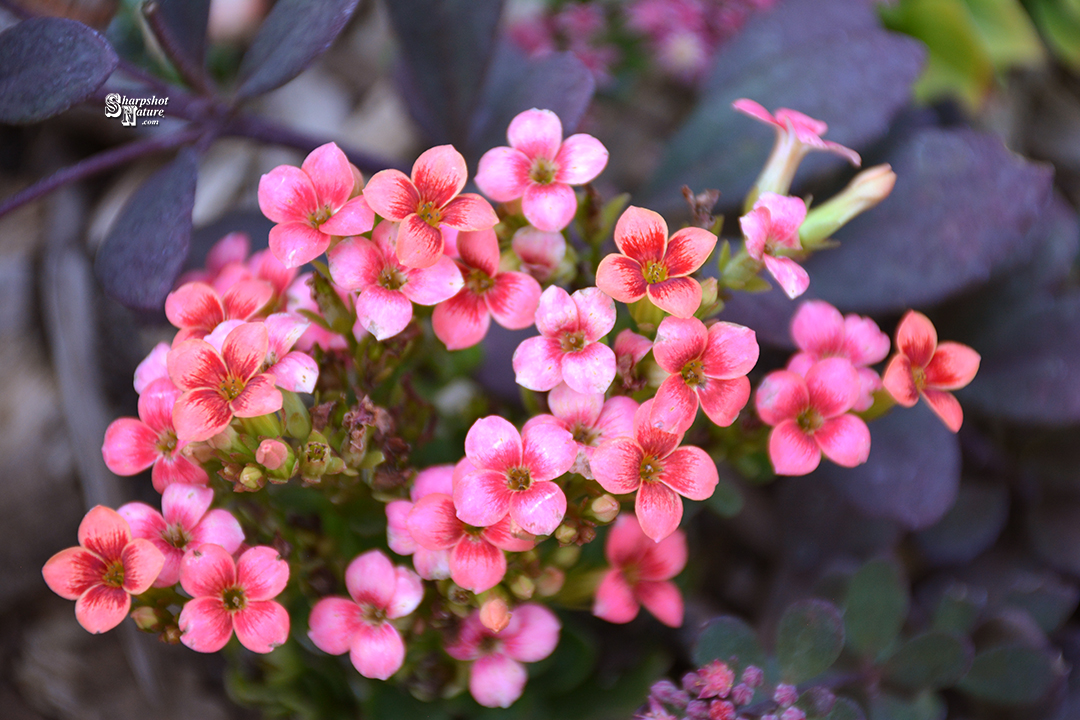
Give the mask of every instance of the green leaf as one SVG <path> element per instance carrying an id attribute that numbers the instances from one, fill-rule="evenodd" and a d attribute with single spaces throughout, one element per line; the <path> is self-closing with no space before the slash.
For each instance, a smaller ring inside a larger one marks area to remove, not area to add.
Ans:
<path id="1" fill-rule="evenodd" d="M 980 588 L 973 588 L 960 583 L 954 583 L 945 589 L 935 610 L 932 625 L 933 629 L 944 632 L 965 635 L 969 634 L 978 622 L 981 613 L 987 602 L 987 593 Z"/>
<path id="2" fill-rule="evenodd" d="M 699 636 L 693 655 L 696 666 L 703 666 L 716 659 L 729 664 L 738 672 L 748 665 L 755 665 L 764 669 L 765 656 L 755 631 L 741 619 L 730 616 L 722 616 L 707 623 Z"/>
<path id="3" fill-rule="evenodd" d="M 744 505 L 744 500 L 740 489 L 730 480 L 722 476 L 712 495 L 706 501 L 706 505 L 720 517 L 729 518 L 736 516 L 742 509 Z"/>
<path id="4" fill-rule="evenodd" d="M 850 582 L 846 596 L 844 617 L 848 644 L 856 653 L 874 659 L 895 640 L 906 618 L 908 606 L 907 588 L 895 563 L 888 560 L 877 560 L 866 564 L 855 573 Z"/>
<path id="5" fill-rule="evenodd" d="M 977 29 L 982 37 L 993 63 L 998 70 L 1005 70 L 1018 65 L 1038 65 L 1046 60 L 1046 51 L 1030 18 L 1019 0 L 965 0 Z"/>
<path id="6" fill-rule="evenodd" d="M 947 708 L 942 700 L 935 693 L 925 693 L 913 699 L 902 698 L 885 693 L 876 697 L 872 702 L 870 716 L 871 720 L 944 720 Z"/>
<path id="7" fill-rule="evenodd" d="M 1080 590 L 1076 585 L 1065 582 L 1053 572 L 1040 573 L 1030 572 L 1018 578 L 1006 592 L 1004 600 L 1006 604 L 1025 610 L 1045 633 L 1053 633 L 1071 617 L 1080 601 Z"/>
<path id="8" fill-rule="evenodd" d="M 1069 66 L 1074 71 L 1080 71 L 1080 11 L 1075 12 L 1067 5 L 1059 0 L 1030 0 L 1028 6 L 1033 18 L 1058 60 Z"/>
<path id="9" fill-rule="evenodd" d="M 814 678 L 829 669 L 839 657 L 844 645 L 844 634 L 843 621 L 837 608 L 827 601 L 812 599 L 797 602 L 788 607 L 780 619 L 777 637 L 777 656 L 784 682 L 798 684 Z"/>
<path id="10" fill-rule="evenodd" d="M 978 699 L 998 705 L 1028 705 L 1036 703 L 1046 695 L 1056 680 L 1060 679 L 1065 672 L 1045 651 L 1012 642 L 977 654 L 967 675 L 959 684 L 960 689 Z"/>
<path id="11" fill-rule="evenodd" d="M 904 643 L 887 662 L 884 669 L 885 677 L 889 682 L 909 690 L 936 689 L 951 687 L 962 678 L 970 666 L 974 651 L 967 639 L 938 631 L 932 631 L 913 638 Z"/>

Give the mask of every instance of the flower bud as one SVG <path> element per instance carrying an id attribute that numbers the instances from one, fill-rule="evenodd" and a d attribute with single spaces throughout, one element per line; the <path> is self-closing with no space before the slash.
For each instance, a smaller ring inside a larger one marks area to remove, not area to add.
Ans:
<path id="1" fill-rule="evenodd" d="M 568 546 L 557 548 L 550 556 L 550 560 L 555 566 L 566 569 L 573 567 L 577 563 L 581 553 L 581 548 L 573 544 Z"/>
<path id="2" fill-rule="evenodd" d="M 531 275 L 540 282 L 545 282 L 553 276 L 565 257 L 567 248 L 565 238 L 561 232 L 545 232 L 530 226 L 519 228 L 512 238 L 512 249 L 521 261 L 521 269 Z"/>
<path id="3" fill-rule="evenodd" d="M 578 533 L 577 529 L 565 523 L 558 526 L 555 531 L 554 535 L 560 544 L 565 545 L 570 545 L 576 541 Z"/>
<path id="4" fill-rule="evenodd" d="M 308 409 L 296 393 L 289 391 L 282 391 L 283 401 L 283 409 L 285 420 L 285 432 L 291 437 L 301 440 L 306 440 L 312 429 L 312 422 Z"/>
<path id="5" fill-rule="evenodd" d="M 239 434 L 231 425 L 226 427 L 223 431 L 213 436 L 207 440 L 207 444 L 214 449 L 224 452 L 233 452 L 244 449 L 242 444 L 239 439 Z"/>
<path id="6" fill-rule="evenodd" d="M 530 599 L 534 593 L 536 588 L 534 581 L 526 575 L 518 575 L 507 585 L 514 596 L 522 600 Z"/>
<path id="7" fill-rule="evenodd" d="M 276 470 L 282 467 L 290 454 L 288 446 L 280 440 L 267 438 L 263 440 L 260 444 L 256 452 L 256 461 L 268 470 Z"/>
<path id="8" fill-rule="evenodd" d="M 744 682 L 736 685 L 732 689 L 730 697 L 735 704 L 741 706 L 749 704 L 752 701 L 754 694 L 753 688 Z"/>
<path id="9" fill-rule="evenodd" d="M 796 687 L 790 684 L 781 683 L 776 686 L 773 696 L 773 700 L 783 707 L 786 707 L 794 704 L 798 697 L 798 692 Z"/>
<path id="10" fill-rule="evenodd" d="M 261 467 L 253 464 L 248 464 L 240 473 L 236 483 L 240 488 L 234 487 L 234 490 L 244 490 L 253 492 L 261 489 L 266 483 L 266 477 Z"/>
<path id="11" fill-rule="evenodd" d="M 700 319 L 706 319 L 718 313 L 723 307 L 723 302 L 719 298 L 719 283 L 717 279 L 711 277 L 702 279 L 700 283 L 702 290 L 702 300 L 698 310 L 695 312 L 694 316 Z"/>
<path id="12" fill-rule="evenodd" d="M 156 609 L 148 606 L 144 606 L 133 609 L 130 616 L 139 630 L 147 632 L 159 633 L 163 628 L 163 621 Z"/>
<path id="13" fill-rule="evenodd" d="M 318 483 L 326 473 L 333 457 L 331 449 L 324 435 L 316 431 L 312 431 L 307 442 L 301 452 L 300 462 L 301 478 L 308 484 Z"/>
<path id="14" fill-rule="evenodd" d="M 536 580 L 536 594 L 542 597 L 549 597 L 554 595 L 560 591 L 565 581 L 565 573 L 561 570 L 553 566 L 549 566 L 544 568 L 540 575 Z"/>
<path id="15" fill-rule="evenodd" d="M 505 600 L 496 596 L 484 602 L 480 609 L 479 618 L 482 624 L 491 631 L 497 633 L 501 632 L 509 623 L 512 615 Z"/>
<path id="16" fill-rule="evenodd" d="M 753 665 L 748 665 L 743 672 L 741 680 L 752 689 L 761 686 L 764 680 L 764 675 L 763 671 L 760 667 Z"/>
<path id="17" fill-rule="evenodd" d="M 868 169 L 858 174 L 839 194 L 810 210 L 800 228 L 799 235 L 804 248 L 812 250 L 859 214 L 877 205 L 890 194 L 895 184 L 896 176 L 889 164 L 883 164 Z"/>
<path id="18" fill-rule="evenodd" d="M 592 501 L 589 507 L 591 515 L 600 523 L 609 523 L 613 521 L 619 513 L 621 506 L 619 502 L 614 496 L 605 493 Z"/>

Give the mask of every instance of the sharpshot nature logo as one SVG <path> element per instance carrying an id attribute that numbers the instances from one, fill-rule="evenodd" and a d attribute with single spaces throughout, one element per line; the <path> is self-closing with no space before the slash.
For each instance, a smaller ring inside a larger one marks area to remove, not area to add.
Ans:
<path id="1" fill-rule="evenodd" d="M 105 99 L 105 116 L 110 118 L 121 117 L 121 125 L 126 126 L 147 125 L 158 125 L 163 115 L 170 98 L 157 96 L 135 97 L 123 96 L 118 93 L 109 93 Z"/>

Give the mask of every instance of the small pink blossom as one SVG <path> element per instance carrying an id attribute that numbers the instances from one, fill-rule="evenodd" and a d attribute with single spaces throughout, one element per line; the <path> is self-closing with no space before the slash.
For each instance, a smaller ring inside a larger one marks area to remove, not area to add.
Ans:
<path id="1" fill-rule="evenodd" d="M 340 597 L 323 598 L 313 607 L 309 620 L 309 637 L 320 650 L 335 656 L 349 652 L 352 664 L 361 675 L 368 678 L 386 680 L 399 670 L 405 658 L 405 646 L 400 634 L 390 621 L 411 614 L 422 600 L 424 591 L 420 578 L 409 569 L 394 566 L 382 552 L 374 549 L 355 558 L 346 569 L 345 582 L 351 599 Z"/>
<path id="2" fill-rule="evenodd" d="M 231 554 L 236 552 L 245 539 L 239 523 L 231 513 L 222 509 L 209 510 L 214 494 L 213 490 L 207 487 L 176 484 L 165 488 L 161 501 L 162 513 L 141 502 L 126 503 L 117 510 L 128 523 L 134 537 L 148 539 L 164 555 L 165 563 L 153 587 L 170 587 L 179 581 L 181 564 L 185 551 L 206 543 L 220 545 Z"/>
<path id="3" fill-rule="evenodd" d="M 290 575 L 288 563 L 271 547 L 258 546 L 247 549 L 235 562 L 230 551 L 216 544 L 203 544 L 185 553 L 180 566 L 180 583 L 185 592 L 192 596 L 181 611 L 178 623 L 183 644 L 198 652 L 216 652 L 225 646 L 235 631 L 240 644 L 254 653 L 269 653 L 287 640 L 290 626 L 289 615 L 281 604 L 273 600 L 284 590 Z"/>
<path id="4" fill-rule="evenodd" d="M 543 282 L 550 280 L 554 275 L 565 258 L 567 247 L 565 238 L 561 232 L 550 232 L 539 230 L 529 225 L 516 230 L 511 242 L 511 247 L 520 260 L 522 269 L 537 280 Z"/>
<path id="5" fill-rule="evenodd" d="M 426 580 L 446 579 L 450 577 L 449 551 L 445 549 L 431 550 L 418 544 L 413 538 L 407 526 L 408 516 L 415 504 L 424 497 L 433 493 L 453 495 L 453 480 L 456 468 L 452 465 L 440 465 L 422 469 L 414 478 L 409 500 L 396 500 L 387 504 L 385 510 L 387 518 L 387 542 L 390 549 L 400 555 L 412 555 L 414 567 L 419 575 Z"/>
<path id="6" fill-rule="evenodd" d="M 632 392 L 641 389 L 645 384 L 646 380 L 638 375 L 637 366 L 652 348 L 652 341 L 645 337 L 637 334 L 626 328 L 617 335 L 613 348 L 616 358 L 617 373 L 625 390 Z"/>
<path id="7" fill-rule="evenodd" d="M 226 235 L 213 246 L 207 255 L 204 269 L 190 271 L 183 274 L 177 283 L 177 287 L 190 282 L 201 282 L 209 285 L 219 293 L 223 293 L 240 281 L 251 280 L 262 280 L 270 283 L 274 290 L 274 298 L 281 297 L 298 272 L 297 268 L 286 268 L 268 249 L 257 252 L 249 258 L 250 241 L 246 233 L 234 232 Z"/>
<path id="8" fill-rule="evenodd" d="M 167 378 L 160 378 L 145 388 L 138 401 L 139 418 L 120 418 L 112 422 L 106 430 L 102 451 L 104 461 L 109 470 L 121 476 L 135 475 L 152 466 L 152 479 L 155 490 L 160 493 L 173 483 L 207 485 L 208 476 L 205 470 L 181 454 L 186 443 L 179 440 L 173 424 L 173 409 L 182 392 Z"/>
<path id="9" fill-rule="evenodd" d="M 660 431 L 651 425 L 652 399 L 639 406 L 634 418 L 634 437 L 615 438 L 604 443 L 593 454 L 591 465 L 596 481 L 607 491 L 618 496 L 636 491 L 635 512 L 642 531 L 649 537 L 658 542 L 672 534 L 677 528 L 682 518 L 683 508 L 680 496 L 693 500 L 704 500 L 712 495 L 719 480 L 716 465 L 702 449 L 693 446 L 679 447 L 683 435 Z"/>
<path id="10" fill-rule="evenodd" d="M 288 445 L 276 438 L 265 438 L 260 443 L 256 451 L 255 456 L 256 462 L 270 470 L 276 470 L 282 467 L 288 457 L 289 449 Z"/>
<path id="11" fill-rule="evenodd" d="M 614 240 L 621 254 L 610 254 L 601 261 L 596 273 L 597 286 L 615 300 L 628 304 L 648 297 L 653 304 L 672 315 L 683 318 L 692 316 L 701 304 L 702 292 L 700 284 L 689 276 L 702 266 L 714 249 L 718 237 L 703 229 L 694 227 L 683 228 L 669 238 L 667 224 L 659 214 L 647 209 L 631 206 L 619 217 L 614 232 Z"/>
<path id="12" fill-rule="evenodd" d="M 498 218 L 490 204 L 479 195 L 461 192 L 467 180 L 467 168 L 464 158 L 450 144 L 432 148 L 421 154 L 413 165 L 411 178 L 396 169 L 384 170 L 374 175 L 364 189 L 364 198 L 381 217 L 400 224 L 396 249 L 398 259 L 407 267 L 428 267 L 436 263 L 443 254 L 444 239 L 439 227 L 446 226 L 459 230 L 472 231 L 488 229 L 498 223 Z"/>
<path id="13" fill-rule="evenodd" d="M 714 660 L 698 670 L 701 686 L 698 693 L 698 698 L 725 698 L 730 694 L 735 680 L 735 673 L 727 664 L 719 660 Z"/>
<path id="14" fill-rule="evenodd" d="M 180 329 L 173 341 L 174 346 L 188 339 L 203 338 L 223 322 L 230 320 L 246 321 L 253 317 L 268 304 L 274 294 L 274 289 L 269 283 L 259 280 L 241 280 L 220 295 L 209 285 L 199 282 L 185 284 L 168 295 L 165 302 L 166 316 L 172 324 Z"/>
<path id="15" fill-rule="evenodd" d="M 432 325 L 436 336 L 452 351 L 473 346 L 485 337 L 492 317 L 502 326 L 514 330 L 527 328 L 533 323 L 541 291 L 539 283 L 526 273 L 499 270 L 500 257 L 497 237 L 492 229 L 463 233 L 458 234 L 457 247 L 460 259 L 457 265 L 465 284 L 458 293 L 436 307 L 432 316 Z"/>
<path id="16" fill-rule="evenodd" d="M 469 684 L 470 692 L 475 700 L 483 706 L 507 708 L 522 695 L 527 679 L 527 671 L 521 663 L 537 662 L 549 656 L 558 644 L 560 624 L 556 616 L 548 608 L 532 603 L 526 603 L 514 609 L 508 626 L 497 634 L 484 626 L 477 610 L 463 622 L 456 641 L 445 649 L 448 654 L 459 661 L 471 661 Z"/>
<path id="17" fill-rule="evenodd" d="M 313 315 L 323 323 L 312 321 L 310 325 L 297 341 L 295 347 L 302 352 L 309 352 L 317 345 L 325 351 L 346 350 L 349 344 L 344 336 L 324 326 L 325 320 L 315 299 L 311 283 L 312 273 L 307 273 L 298 277 L 291 283 L 286 292 L 286 308 L 288 312 L 298 313 L 302 312 L 309 318 Z M 334 285 L 334 289 L 346 304 L 348 303 L 348 292 Z"/>
<path id="18" fill-rule="evenodd" d="M 510 145 L 491 149 L 482 156 L 475 180 L 482 192 L 496 202 L 507 202 L 521 198 L 522 212 L 531 225 L 540 230 L 550 232 L 562 230 L 570 223 L 577 209 L 577 198 L 570 186 L 587 184 L 602 172 L 608 161 L 608 150 L 597 140 L 588 134 L 574 134 L 564 141 L 561 121 L 553 111 L 533 109 L 520 113 L 510 123 L 507 134 Z"/>
<path id="19" fill-rule="evenodd" d="M 792 319 L 791 328 L 792 337 L 800 351 L 789 360 L 787 369 L 804 376 L 813 364 L 828 357 L 843 357 L 849 360 L 858 372 L 860 381 L 860 395 L 852 409 L 861 413 L 873 405 L 873 393 L 882 386 L 879 375 L 868 367 L 883 360 L 889 352 L 890 342 L 888 336 L 880 330 L 872 319 L 852 314 L 843 317 L 838 310 L 824 301 L 812 300 L 803 303 Z"/>
<path id="20" fill-rule="evenodd" d="M 615 352 L 599 341 L 613 329 L 616 317 L 614 302 L 598 288 L 592 287 L 577 291 L 572 296 L 556 285 L 552 285 L 541 295 L 535 318 L 541 336 L 525 339 L 514 352 L 512 363 L 518 384 L 535 391 L 548 391 L 563 382 L 580 393 L 605 393 L 614 378 L 616 370 Z"/>
<path id="21" fill-rule="evenodd" d="M 395 250 L 400 231 L 397 224 L 383 220 L 373 231 L 372 240 L 352 238 L 338 244 L 328 254 L 331 277 L 336 284 L 350 291 L 359 291 L 355 303 L 358 326 L 371 334 L 379 341 L 395 336 L 403 331 L 413 317 L 413 303 L 427 306 L 436 305 L 454 296 L 463 286 L 462 274 L 452 259 L 440 256 L 434 264 L 423 268 L 409 268 L 400 263 Z"/>
<path id="22" fill-rule="evenodd" d="M 967 386 L 976 375 L 981 359 L 980 355 L 968 346 L 954 342 L 938 342 L 936 330 L 926 315 L 910 310 L 901 321 L 896 332 L 897 353 L 887 364 L 882 380 L 885 387 L 899 405 L 913 407 L 921 396 L 951 431 L 956 433 L 962 425 L 963 415 L 961 406 L 951 392 Z"/>
<path id="23" fill-rule="evenodd" d="M 804 377 L 788 370 L 775 371 L 766 376 L 757 390 L 756 405 L 760 418 L 773 428 L 769 438 L 769 454 L 777 475 L 804 475 L 817 468 L 822 452 L 832 461 L 845 467 L 853 467 L 866 461 L 870 450 L 870 434 L 865 421 L 848 412 L 858 399 L 860 389 L 858 373 L 848 359 L 835 357 L 823 360 L 812 366 Z"/>
<path id="24" fill-rule="evenodd" d="M 516 524 L 527 532 L 539 536 L 551 534 L 560 523 L 566 511 L 566 498 L 561 487 L 552 481 L 568 471 L 576 459 L 577 447 L 570 433 L 559 427 L 547 424 L 534 425 L 521 434 L 506 420 L 497 416 L 489 416 L 476 421 L 468 432 L 465 443 L 466 456 L 474 468 L 454 483 L 453 498 L 459 520 L 476 527 L 491 527 L 508 515 Z"/>
<path id="25" fill-rule="evenodd" d="M 285 312 L 272 314 L 263 321 L 268 334 L 268 348 L 266 357 L 263 363 L 263 370 L 274 377 L 277 386 L 288 391 L 307 393 L 313 392 L 319 375 L 319 366 L 308 354 L 292 349 L 311 324 L 309 320 L 296 313 Z"/>
<path id="26" fill-rule="evenodd" d="M 166 359 L 171 346 L 167 343 L 161 342 L 154 347 L 145 359 L 140 362 L 134 373 L 134 388 L 140 396 L 150 384 L 159 379 L 168 378 L 167 363 Z"/>
<path id="27" fill-rule="evenodd" d="M 770 113 L 760 104 L 748 99 L 739 99 L 733 103 L 733 107 L 738 111 L 775 128 L 780 139 L 797 145 L 800 157 L 810 150 L 819 150 L 832 152 L 841 156 L 857 167 L 862 164 L 858 153 L 835 142 L 822 140 L 821 136 L 827 131 L 827 124 L 799 112 L 785 108 L 776 109 L 775 115 Z"/>
<path id="28" fill-rule="evenodd" d="M 78 531 L 79 546 L 62 550 L 51 557 L 42 568 L 43 578 L 51 590 L 65 599 L 76 601 L 75 614 L 80 625 L 89 632 L 97 634 L 113 629 L 127 616 L 131 603 L 131 595 L 140 595 L 150 588 L 166 561 L 161 552 L 148 540 L 133 537 L 127 521 L 112 509 L 98 505 L 89 511 L 80 524 Z"/>
<path id="29" fill-rule="evenodd" d="M 809 285 L 809 277 L 806 271 L 792 259 L 781 254 L 786 251 L 798 251 L 802 248 L 799 236 L 799 228 L 806 216 L 806 204 L 801 198 L 784 196 L 769 192 L 763 192 L 750 212 L 739 219 L 745 239 L 746 250 L 753 259 L 764 264 L 789 298 L 793 299 L 804 293 Z"/>
<path id="30" fill-rule="evenodd" d="M 260 179 L 258 194 L 260 208 L 265 216 L 276 224 L 269 233 L 270 249 L 286 268 L 296 268 L 318 257 L 329 247 L 332 237 L 354 236 L 372 230 L 375 215 L 363 196 L 353 196 L 356 179 L 346 156 L 333 142 L 314 149 L 307 157 L 300 168 L 286 165 L 279 166 Z"/>
<path id="31" fill-rule="evenodd" d="M 683 601 L 680 591 L 670 580 L 684 569 L 687 561 L 686 534 L 679 529 L 658 542 L 647 536 L 632 515 L 622 514 L 606 538 L 605 555 L 611 567 L 605 574 L 598 588 L 593 608 L 593 614 L 612 623 L 627 623 L 635 618 L 642 604 L 665 625 L 678 628 L 683 622 Z"/>
<path id="32" fill-rule="evenodd" d="M 177 286 L 191 282 L 202 282 L 213 286 L 214 282 L 226 267 L 235 264 L 241 264 L 245 262 L 250 252 L 250 238 L 245 232 L 231 232 L 219 239 L 211 248 L 207 254 L 203 268 L 189 271 L 182 274 L 177 282 Z"/>

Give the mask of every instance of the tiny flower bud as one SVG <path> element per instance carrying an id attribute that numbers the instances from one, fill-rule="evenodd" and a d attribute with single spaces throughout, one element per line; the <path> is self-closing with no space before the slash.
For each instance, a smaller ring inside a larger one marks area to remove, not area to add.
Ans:
<path id="1" fill-rule="evenodd" d="M 495 597 L 484 602 L 480 609 L 479 618 L 482 624 L 487 628 L 495 633 L 499 633 L 509 624 L 512 614 L 509 609 L 505 600 L 500 597 Z"/>
<path id="2" fill-rule="evenodd" d="M 279 439 L 263 439 L 256 452 L 256 461 L 269 470 L 277 470 L 284 464 L 289 454 L 289 447 Z"/>
<path id="3" fill-rule="evenodd" d="M 689 695 L 678 687 L 670 680 L 665 679 L 657 682 L 651 687 L 650 693 L 658 702 L 674 706 L 680 709 L 684 709 L 690 700 Z"/>
<path id="4" fill-rule="evenodd" d="M 714 660 L 700 669 L 698 673 L 700 678 L 701 688 L 698 695 L 699 698 L 714 697 L 724 698 L 729 694 L 735 677 L 734 673 L 728 665 L 718 660 Z"/>
<path id="5" fill-rule="evenodd" d="M 549 280 L 555 273 L 566 254 L 566 240 L 561 232 L 546 232 L 530 226 L 526 226 L 516 231 L 512 239 L 512 249 L 521 261 L 521 270 L 528 273 L 541 282 Z"/>
<path id="6" fill-rule="evenodd" d="M 701 679 L 698 673 L 692 671 L 685 674 L 682 678 L 681 683 L 684 690 L 696 696 L 701 686 Z"/>
<path id="7" fill-rule="evenodd" d="M 780 720 L 806 720 L 806 715 L 804 711 L 797 707 L 788 707 L 780 716 Z"/>
<path id="8" fill-rule="evenodd" d="M 686 710 L 686 716 L 692 720 L 709 720 L 709 707 L 708 703 L 702 700 L 693 700 L 688 703 Z"/>
<path id="9" fill-rule="evenodd" d="M 828 715 L 832 710 L 836 700 L 835 694 L 827 688 L 820 686 L 816 686 L 807 690 L 804 696 L 804 702 L 810 710 L 812 715 L 823 717 Z"/>
<path id="10" fill-rule="evenodd" d="M 139 630 L 147 632 L 159 633 L 163 628 L 163 623 L 157 611 L 153 607 L 142 606 L 134 609 L 130 614 L 130 616 Z"/>
<path id="11" fill-rule="evenodd" d="M 536 588 L 534 581 L 526 575 L 519 575 L 510 582 L 508 586 L 512 594 L 519 599 L 526 600 L 532 597 Z"/>
<path id="12" fill-rule="evenodd" d="M 566 569 L 573 567 L 577 563 L 581 553 L 580 547 L 573 545 L 557 548 L 550 554 L 551 562 L 558 567 Z"/>
<path id="13" fill-rule="evenodd" d="M 737 705 L 741 706 L 749 704 L 752 700 L 754 695 L 754 689 L 745 683 L 740 683 L 733 688 L 730 696 L 732 701 Z"/>
<path id="14" fill-rule="evenodd" d="M 540 575 L 536 580 L 536 594 L 542 597 L 549 597 L 554 595 L 560 591 L 565 581 L 565 573 L 561 570 L 553 566 L 549 566 L 544 568 Z"/>
<path id="15" fill-rule="evenodd" d="M 713 700 L 709 707 L 709 720 L 734 720 L 736 716 L 735 706 L 730 702 L 722 700 Z"/>
<path id="16" fill-rule="evenodd" d="M 748 665 L 745 669 L 742 675 L 742 682 L 752 688 L 760 687 L 764 679 L 764 674 L 761 668 L 754 665 Z"/>
<path id="17" fill-rule="evenodd" d="M 256 491 L 265 486 L 266 480 L 265 474 L 261 468 L 253 464 L 249 464 L 241 471 L 237 480 L 237 484 L 247 491 Z"/>
<path id="18" fill-rule="evenodd" d="M 306 440 L 311 432 L 312 428 L 312 423 L 309 411 L 297 394 L 290 391 L 282 391 L 283 401 L 283 409 L 285 420 L 285 432 L 291 437 L 301 440 Z"/>
<path id="19" fill-rule="evenodd" d="M 810 209 L 798 232 L 804 248 L 811 249 L 825 240 L 859 214 L 877 205 L 890 194 L 895 184 L 896 176 L 888 164 L 883 164 L 868 169 L 860 173 L 838 194 L 824 203 Z"/>
<path id="20" fill-rule="evenodd" d="M 794 704 L 798 697 L 797 687 L 789 684 L 781 683 L 776 686 L 772 699 L 783 707 L 787 707 Z"/>
<path id="21" fill-rule="evenodd" d="M 229 425 L 225 430 L 213 436 L 207 440 L 207 444 L 214 448 L 223 452 L 235 451 L 238 449 L 243 450 L 243 445 L 239 440 L 239 436 L 236 430 Z"/>
<path id="22" fill-rule="evenodd" d="M 556 529 L 554 535 L 560 544 L 567 545 L 574 543 L 577 538 L 577 529 L 567 524 L 561 524 Z"/>
<path id="23" fill-rule="evenodd" d="M 164 643 L 172 645 L 176 645 L 180 643 L 181 634 L 182 634 L 177 624 L 171 624 L 166 626 L 159 636 L 159 639 Z"/>
<path id="24" fill-rule="evenodd" d="M 590 511 L 592 516 L 600 523 L 610 523 L 616 518 L 620 510 L 620 504 L 614 496 L 605 493 L 592 501 L 590 505 Z"/>

